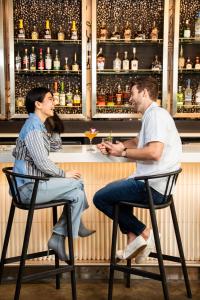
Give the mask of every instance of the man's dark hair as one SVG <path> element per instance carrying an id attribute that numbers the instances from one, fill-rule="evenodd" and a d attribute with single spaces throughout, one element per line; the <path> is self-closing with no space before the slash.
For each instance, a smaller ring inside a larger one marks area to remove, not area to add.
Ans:
<path id="1" fill-rule="evenodd" d="M 151 99 L 152 100 L 156 101 L 158 97 L 158 84 L 156 79 L 152 77 L 147 77 L 143 78 L 139 78 L 135 80 L 132 84 L 132 88 L 135 84 L 139 92 L 143 91 L 145 89 L 147 90 Z"/>
<path id="2" fill-rule="evenodd" d="M 49 93 L 53 94 L 52 93 L 48 88 L 44 87 L 38 87 L 31 89 L 27 94 L 25 102 L 26 109 L 28 113 L 34 113 L 35 111 L 35 103 L 36 101 L 43 102 L 44 99 L 46 94 Z"/>

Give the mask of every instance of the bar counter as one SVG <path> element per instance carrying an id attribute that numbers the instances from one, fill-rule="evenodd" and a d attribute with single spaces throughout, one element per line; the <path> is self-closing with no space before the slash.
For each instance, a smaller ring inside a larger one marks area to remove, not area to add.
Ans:
<path id="1" fill-rule="evenodd" d="M 63 146 L 62 151 L 50 153 L 50 158 L 65 170 L 75 169 L 80 171 L 84 181 L 90 207 L 84 214 L 83 218 L 86 225 L 90 228 L 96 229 L 96 234 L 84 239 L 82 238 L 75 240 L 75 254 L 77 257 L 77 263 L 98 264 L 108 263 L 110 255 L 110 251 L 112 224 L 109 219 L 97 210 L 92 203 L 92 199 L 95 192 L 109 182 L 129 176 L 135 169 L 135 163 L 122 158 L 102 155 L 93 145 L 95 151 L 87 151 L 89 146 Z M 175 196 L 175 202 L 186 259 L 189 263 L 195 266 L 200 266 L 200 144 L 197 143 L 183 145 L 183 153 L 181 159 L 181 164 L 183 171 L 178 180 Z M 29 252 L 45 250 L 52 226 L 52 213 L 50 209 L 35 212 L 32 235 L 30 242 Z M 165 209 L 158 213 L 158 223 L 161 236 L 161 243 L 165 253 L 177 255 L 177 250 L 169 210 Z M 10 198 L 8 192 L 8 186 L 4 174 L 0 171 L 1 200 L 0 209 L 0 251 L 2 248 L 2 243 L 4 235 L 10 206 Z M 17 210 L 14 225 L 12 232 L 12 241 L 9 247 L 9 255 L 19 255 L 24 231 L 24 223 L 26 216 L 26 212 Z M 13 160 L 11 153 L 13 146 L 1 146 L 0 157 L 0 167 L 12 166 Z M 135 211 L 139 219 L 142 219 L 149 227 L 150 221 L 148 213 L 143 210 L 136 209 Z M 118 244 L 119 249 L 125 247 L 126 241 L 126 237 L 120 234 Z M 43 260 L 50 260 L 53 258 L 50 257 Z M 149 263 L 155 263 L 150 260 Z"/>

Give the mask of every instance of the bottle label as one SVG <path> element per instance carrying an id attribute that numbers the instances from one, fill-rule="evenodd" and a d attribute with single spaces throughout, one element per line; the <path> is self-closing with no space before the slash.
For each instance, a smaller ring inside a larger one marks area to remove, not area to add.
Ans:
<path id="1" fill-rule="evenodd" d="M 60 103 L 59 98 L 59 92 L 58 94 L 57 92 L 53 94 L 54 101 L 54 105 L 59 105 L 59 101 Z"/>
<path id="2" fill-rule="evenodd" d="M 128 60 L 124 60 L 123 63 L 123 70 L 129 70 L 129 61 Z"/>
<path id="3" fill-rule="evenodd" d="M 38 33 L 36 32 L 32 32 L 32 36 L 31 34 L 32 38 L 32 40 L 37 40 L 38 38 Z"/>
<path id="4" fill-rule="evenodd" d="M 21 70 L 21 57 L 16 57 L 16 64 L 15 64 L 16 66 L 16 70 L 19 71 Z"/>
<path id="5" fill-rule="evenodd" d="M 190 38 L 191 34 L 191 33 L 190 29 L 185 29 L 184 32 L 184 38 Z"/>
<path id="6" fill-rule="evenodd" d="M 132 60 L 131 63 L 131 70 L 138 70 L 138 61 L 134 60 Z"/>
<path id="7" fill-rule="evenodd" d="M 104 61 L 97 61 L 97 69 L 100 70 L 104 70 L 104 65 L 105 65 Z"/>
<path id="8" fill-rule="evenodd" d="M 51 39 L 51 34 L 49 30 L 47 29 L 45 32 L 44 38 L 47 39 Z"/>
<path id="9" fill-rule="evenodd" d="M 116 60 L 118 61 L 114 60 L 113 67 L 114 70 L 116 71 L 120 71 L 121 69 L 121 61 L 119 60 L 120 61 Z"/>
<path id="10" fill-rule="evenodd" d="M 72 71 L 79 71 L 79 65 L 77 64 L 73 64 L 72 67 Z"/>
<path id="11" fill-rule="evenodd" d="M 59 41 L 63 41 L 65 37 L 63 32 L 59 32 L 58 35 L 58 39 Z"/>
<path id="12" fill-rule="evenodd" d="M 72 98 L 72 93 L 67 93 L 66 98 L 67 96 L 66 101 L 66 105 L 68 106 L 72 106 L 72 101 L 73 103 Z"/>
<path id="13" fill-rule="evenodd" d="M 44 62 L 45 61 L 41 60 L 38 62 L 38 69 L 40 70 L 44 70 Z"/>
<path id="14" fill-rule="evenodd" d="M 51 70 L 52 68 L 52 59 L 50 58 L 46 58 L 45 61 L 45 69 L 47 70 Z"/>
<path id="15" fill-rule="evenodd" d="M 77 30 L 73 30 L 71 33 L 71 39 L 73 40 L 77 40 L 78 39 Z"/>
<path id="16" fill-rule="evenodd" d="M 192 69 L 192 64 L 191 63 L 187 63 L 186 65 L 186 69 L 188 69 L 188 70 Z"/>
<path id="17" fill-rule="evenodd" d="M 195 65 L 195 69 L 198 70 L 200 69 L 200 63 L 196 63 Z"/>
<path id="18" fill-rule="evenodd" d="M 53 63 L 54 67 L 54 70 L 59 70 L 60 68 L 60 61 L 56 61 L 58 60 L 54 61 L 54 65 Z"/>
<path id="19" fill-rule="evenodd" d="M 16 105 L 17 107 L 21 107 L 25 105 L 25 98 L 21 96 L 19 96 L 16 100 Z"/>
<path id="20" fill-rule="evenodd" d="M 60 94 L 60 100 L 59 98 L 60 101 L 59 102 L 61 106 L 65 106 L 65 94 L 63 93 Z"/>

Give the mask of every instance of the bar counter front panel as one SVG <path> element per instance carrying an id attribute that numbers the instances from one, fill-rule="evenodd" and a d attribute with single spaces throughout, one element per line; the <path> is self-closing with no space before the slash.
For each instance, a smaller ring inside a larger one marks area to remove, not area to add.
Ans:
<path id="1" fill-rule="evenodd" d="M 94 207 L 92 200 L 94 193 L 109 182 L 129 176 L 135 169 L 135 162 L 128 162 L 124 159 L 104 156 L 97 152 L 89 152 L 86 150 L 87 146 L 65 146 L 61 152 L 50 154 L 51 159 L 58 163 L 59 167 L 65 170 L 76 169 L 80 171 L 84 181 L 90 207 L 84 213 L 83 218 L 85 223 L 89 228 L 96 229 L 96 233 L 90 237 L 86 238 L 79 238 L 75 240 L 75 254 L 77 257 L 77 263 L 101 264 L 108 263 L 110 255 L 110 251 L 112 228 L 112 222 Z M 184 145 L 184 152 L 181 159 L 183 171 L 180 175 L 177 185 L 175 197 L 175 202 L 186 259 L 190 263 L 195 266 L 199 266 L 200 256 L 200 169 L 200 144 Z M 29 249 L 29 253 L 36 251 L 41 251 L 47 249 L 47 242 L 50 236 L 52 228 L 52 210 L 46 209 L 35 213 Z M 175 255 L 177 255 L 177 247 L 175 241 L 169 209 L 158 212 L 159 230 L 161 234 L 161 244 L 164 252 Z M 12 232 L 12 236 L 9 248 L 8 255 L 20 255 L 20 251 L 23 238 L 26 216 L 26 212 L 17 209 Z M 8 186 L 5 177 L 1 170 L 0 175 L 1 194 L 0 215 L 0 249 L 2 249 L 2 244 L 5 232 L 10 205 L 11 200 L 8 191 Z M 0 167 L 12 166 L 11 150 L 7 151 L 1 151 L 0 158 Z M 150 218 L 148 213 L 144 210 L 136 209 L 136 216 L 150 227 Z M 123 249 L 126 244 L 126 236 L 120 234 L 117 245 L 118 249 Z M 45 256 L 44 261 L 53 259 L 52 257 L 46 258 Z M 150 260 L 150 263 L 154 261 Z"/>

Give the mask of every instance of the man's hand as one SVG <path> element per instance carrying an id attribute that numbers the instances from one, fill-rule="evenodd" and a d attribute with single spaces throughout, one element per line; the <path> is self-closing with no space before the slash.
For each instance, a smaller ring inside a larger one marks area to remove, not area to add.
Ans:
<path id="1" fill-rule="evenodd" d="M 119 142 L 115 143 L 117 144 L 113 144 L 110 142 L 105 142 L 101 144 L 103 145 L 103 146 L 106 150 L 109 155 L 116 156 L 122 156 L 122 152 L 124 151 L 124 147 L 125 148 L 123 143 Z"/>
<path id="2" fill-rule="evenodd" d="M 71 171 L 65 172 L 65 178 L 69 178 L 80 179 L 81 175 L 78 171 L 73 170 Z"/>
<path id="3" fill-rule="evenodd" d="M 100 150 L 102 154 L 107 155 L 108 155 L 108 151 L 106 149 L 105 143 L 101 143 L 96 145 L 99 150 Z"/>

